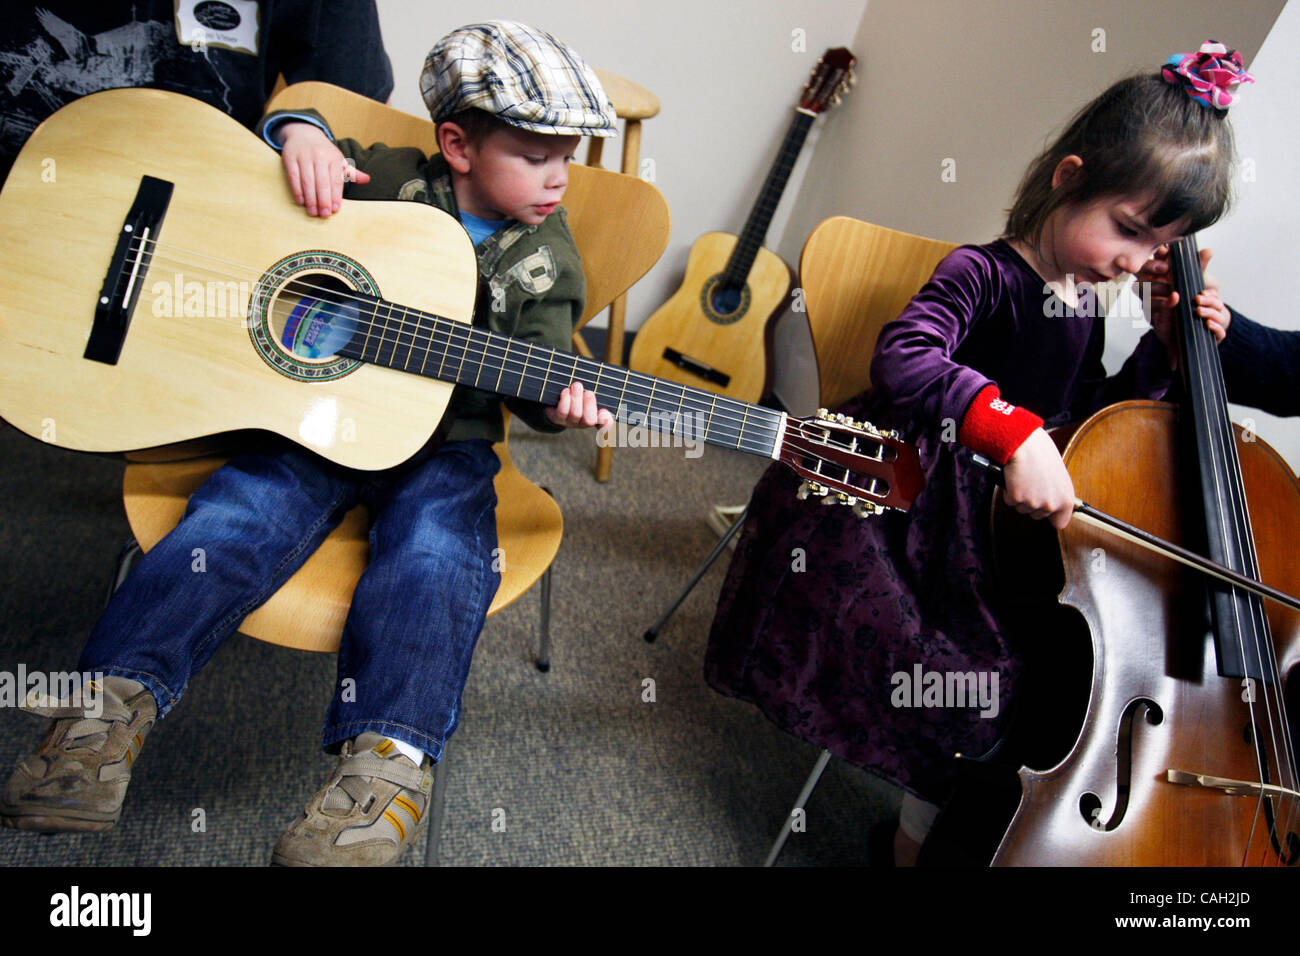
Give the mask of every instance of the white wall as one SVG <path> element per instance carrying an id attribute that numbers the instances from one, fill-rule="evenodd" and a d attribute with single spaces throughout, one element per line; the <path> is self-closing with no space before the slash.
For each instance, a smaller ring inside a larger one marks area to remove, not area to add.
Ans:
<path id="1" fill-rule="evenodd" d="M 717 230 L 739 232 L 788 127 L 803 84 L 824 48 L 851 45 L 868 0 L 765 0 L 751 3 L 738 0 L 609 0 L 603 4 L 582 0 L 460 0 L 454 3 L 419 0 L 378 0 L 381 27 L 397 80 L 391 104 L 411 113 L 428 115 L 417 88 L 424 57 L 437 39 L 460 25 L 488 19 L 516 19 L 548 31 L 574 47 L 592 66 L 617 73 L 649 89 L 661 102 L 661 114 L 643 123 L 641 157 L 653 161 L 654 182 L 669 201 L 673 223 L 671 243 L 657 266 L 629 293 L 627 325 L 633 330 L 679 286 L 690 245 L 702 233 Z M 603 165 L 618 169 L 622 136 L 605 142 Z M 787 190 L 788 201 L 797 192 L 810 151 L 806 149 Z M 777 213 L 769 237 L 780 237 L 792 202 L 787 201 Z M 792 49 L 799 38 L 806 53 Z"/>

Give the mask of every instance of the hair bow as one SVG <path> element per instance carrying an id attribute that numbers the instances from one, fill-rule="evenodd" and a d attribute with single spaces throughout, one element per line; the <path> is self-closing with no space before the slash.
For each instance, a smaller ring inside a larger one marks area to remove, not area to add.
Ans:
<path id="1" fill-rule="evenodd" d="M 1237 50 L 1228 50 L 1224 44 L 1211 40 L 1201 45 L 1199 52 L 1173 55 L 1162 68 L 1162 77 L 1171 84 L 1181 84 L 1190 96 L 1205 106 L 1225 110 L 1237 99 L 1232 92 L 1240 83 L 1254 83 L 1254 78 L 1244 70 L 1242 58 Z"/>

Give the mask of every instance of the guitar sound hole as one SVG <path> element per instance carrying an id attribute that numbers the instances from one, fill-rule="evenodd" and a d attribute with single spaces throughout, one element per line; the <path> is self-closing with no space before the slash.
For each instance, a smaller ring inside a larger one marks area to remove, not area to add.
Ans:
<path id="1" fill-rule="evenodd" d="M 359 307 L 351 289 L 335 276 L 323 273 L 298 275 L 275 294 L 270 314 L 271 329 L 276 343 L 299 359 L 310 362 L 326 362 L 332 360 L 341 348 L 351 340 L 357 327 Z"/>
<path id="2" fill-rule="evenodd" d="M 715 312 L 721 316 L 728 316 L 735 312 L 740 306 L 742 301 L 742 290 L 719 287 L 712 292 L 711 303 Z"/>
<path id="3" fill-rule="evenodd" d="M 724 283 L 723 274 L 719 273 L 711 277 L 706 283 L 701 293 L 700 300 L 702 311 L 709 320 L 722 325 L 733 323 L 741 319 L 748 312 L 751 301 L 751 292 L 747 283 L 735 288 Z"/>

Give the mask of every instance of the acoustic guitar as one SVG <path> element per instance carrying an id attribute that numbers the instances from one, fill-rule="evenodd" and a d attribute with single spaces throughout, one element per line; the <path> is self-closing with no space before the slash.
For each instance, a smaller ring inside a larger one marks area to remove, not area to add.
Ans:
<path id="1" fill-rule="evenodd" d="M 631 368 L 749 402 L 757 402 L 768 389 L 770 337 L 773 320 L 783 311 L 792 284 L 791 271 L 784 261 L 762 244 L 793 167 L 815 118 L 838 102 L 854 81 L 853 67 L 857 60 L 845 47 L 826 50 L 805 87 L 794 118 L 739 237 L 725 232 L 706 233 L 692 245 L 682 285 L 637 331 L 630 354 Z"/>
<path id="2" fill-rule="evenodd" d="M 623 421 L 786 462 L 806 479 L 810 491 L 868 512 L 908 507 L 923 483 L 914 449 L 892 434 L 826 414 L 805 420 L 473 327 L 477 261 L 466 231 L 450 216 L 424 203 L 353 201 L 328 221 L 308 216 L 293 202 L 277 154 L 225 114 L 188 97 L 159 91 L 115 90 L 90 95 L 63 108 L 40 125 L 19 155 L 0 195 L 0 227 L 10 239 L 0 269 L 0 416 L 30 435 L 66 448 L 99 452 L 135 450 L 248 427 L 270 430 L 350 468 L 380 469 L 401 463 L 421 448 L 438 425 L 455 383 L 553 405 L 564 387 L 578 380 Z"/>

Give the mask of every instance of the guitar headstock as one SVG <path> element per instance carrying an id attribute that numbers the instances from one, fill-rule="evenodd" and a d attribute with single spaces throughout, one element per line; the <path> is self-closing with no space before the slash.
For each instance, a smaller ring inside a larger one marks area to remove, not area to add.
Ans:
<path id="1" fill-rule="evenodd" d="M 853 70 L 857 58 L 845 47 L 827 49 L 815 67 L 800 99 L 799 109 L 819 115 L 837 104 L 857 80 Z"/>
<path id="2" fill-rule="evenodd" d="M 820 409 L 814 418 L 788 420 L 778 457 L 805 479 L 798 497 L 821 496 L 824 504 L 844 504 L 852 507 L 859 516 L 879 514 L 888 508 L 907 511 L 925 483 L 915 448 L 903 441 L 897 432 L 883 432 L 871 425 Z"/>

